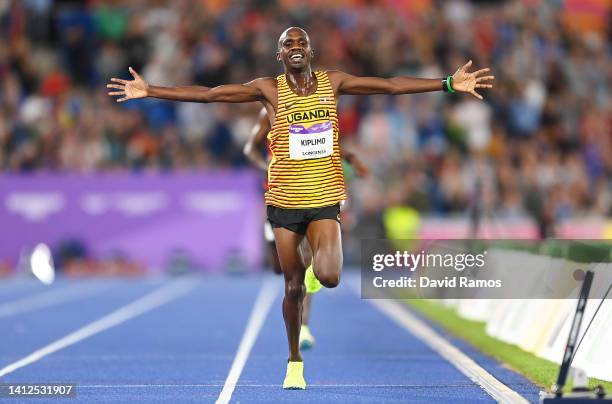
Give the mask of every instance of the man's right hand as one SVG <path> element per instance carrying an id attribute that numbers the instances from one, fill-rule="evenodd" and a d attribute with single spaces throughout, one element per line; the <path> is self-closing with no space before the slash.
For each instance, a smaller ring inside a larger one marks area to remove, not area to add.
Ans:
<path id="1" fill-rule="evenodd" d="M 108 95 L 115 96 L 124 96 L 116 100 L 118 102 L 122 102 L 131 99 L 143 98 L 148 96 L 148 85 L 135 70 L 129 67 L 129 71 L 135 79 L 130 81 L 116 78 L 111 78 L 111 83 L 107 84 L 106 88 L 120 90 L 118 91 L 112 91 L 108 93 Z"/>

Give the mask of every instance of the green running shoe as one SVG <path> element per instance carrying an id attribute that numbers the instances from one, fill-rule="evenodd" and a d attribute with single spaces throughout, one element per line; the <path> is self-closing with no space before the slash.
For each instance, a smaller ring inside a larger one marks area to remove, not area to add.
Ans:
<path id="1" fill-rule="evenodd" d="M 320 282 L 316 277 L 313 269 L 312 264 L 306 270 L 304 283 L 306 287 L 306 292 L 311 294 L 316 293 L 322 288 L 322 284 Z"/>
<path id="2" fill-rule="evenodd" d="M 299 345 L 301 350 L 307 350 L 313 347 L 315 343 L 315 339 L 313 335 L 311 333 L 308 326 L 306 325 L 301 325 L 300 333 L 299 338 Z"/>
<path id="3" fill-rule="evenodd" d="M 288 361 L 286 375 L 283 385 L 283 389 L 302 390 L 306 389 L 306 384 L 305 380 L 303 376 L 303 362 L 294 362 Z"/>

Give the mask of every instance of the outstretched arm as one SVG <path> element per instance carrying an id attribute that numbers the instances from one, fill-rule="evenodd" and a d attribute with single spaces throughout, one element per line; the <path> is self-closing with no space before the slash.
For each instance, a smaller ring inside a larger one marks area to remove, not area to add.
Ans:
<path id="1" fill-rule="evenodd" d="M 107 84 L 107 88 L 115 90 L 107 93 L 112 96 L 120 96 L 116 102 L 122 102 L 131 99 L 150 97 L 179 101 L 200 102 L 204 103 L 215 102 L 230 102 L 237 103 L 244 102 L 259 101 L 264 98 L 263 94 L 259 86 L 259 79 L 250 82 L 245 84 L 235 84 L 223 85 L 212 88 L 202 86 L 168 87 L 155 86 L 147 84 L 137 72 L 130 67 L 129 70 L 133 77 L 133 80 L 126 80 L 115 78 L 111 78 L 111 83 Z"/>
<path id="2" fill-rule="evenodd" d="M 330 77 L 337 84 L 338 94 L 364 95 L 375 94 L 389 94 L 393 95 L 426 92 L 443 90 L 442 79 L 426 79 L 407 77 L 395 77 L 386 79 L 377 77 L 358 77 L 343 72 L 335 71 L 330 73 Z M 492 88 L 488 81 L 493 80 L 494 76 L 483 75 L 491 70 L 486 68 L 470 73 L 466 70 L 471 66 L 472 62 L 470 61 L 455 72 L 452 77 L 452 87 L 455 91 L 466 92 L 471 94 L 480 99 L 483 97 L 475 91 L 478 88 Z"/>
<path id="3" fill-rule="evenodd" d="M 264 171 L 268 170 L 268 164 L 261 152 L 261 147 L 263 144 L 267 134 L 270 130 L 270 124 L 266 109 L 262 108 L 257 122 L 254 126 L 244 147 L 243 151 L 246 157 L 258 168 Z"/>

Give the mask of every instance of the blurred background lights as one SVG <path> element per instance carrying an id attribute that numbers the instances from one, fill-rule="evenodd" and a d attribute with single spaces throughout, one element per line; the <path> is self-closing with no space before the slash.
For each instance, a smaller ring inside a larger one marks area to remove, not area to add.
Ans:
<path id="1" fill-rule="evenodd" d="M 43 283 L 48 285 L 53 283 L 55 279 L 55 271 L 53 263 L 53 259 L 49 247 L 45 244 L 41 243 L 36 246 L 31 255 L 30 260 L 30 265 L 32 274 Z"/>

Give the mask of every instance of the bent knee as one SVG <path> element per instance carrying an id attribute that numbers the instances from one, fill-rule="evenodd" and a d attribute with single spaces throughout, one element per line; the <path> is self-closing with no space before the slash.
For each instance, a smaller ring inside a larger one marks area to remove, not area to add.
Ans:
<path id="1" fill-rule="evenodd" d="M 337 273 L 327 273 L 329 274 L 324 273 L 319 275 L 317 274 L 318 279 L 324 287 L 329 288 L 334 288 L 339 285 L 340 279 L 340 274 L 339 272 Z"/>
<path id="2" fill-rule="evenodd" d="M 327 288 L 334 288 L 339 284 L 342 265 L 342 255 L 334 251 L 327 251 L 316 255 L 314 263 L 314 268 L 317 279 Z"/>

